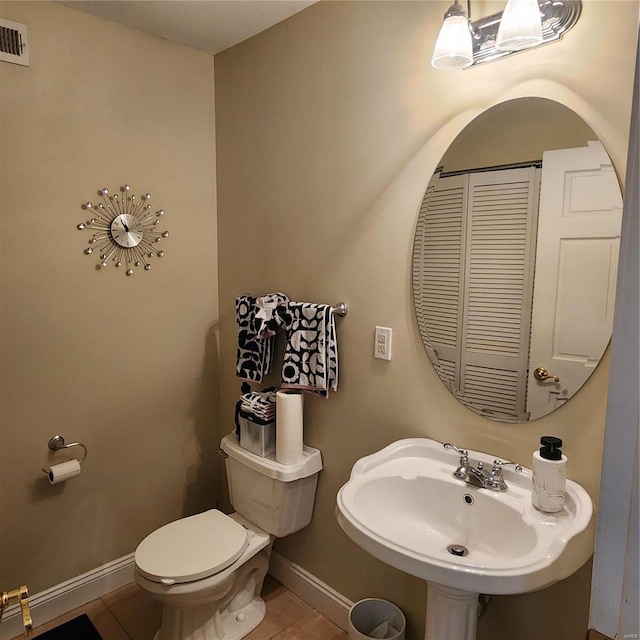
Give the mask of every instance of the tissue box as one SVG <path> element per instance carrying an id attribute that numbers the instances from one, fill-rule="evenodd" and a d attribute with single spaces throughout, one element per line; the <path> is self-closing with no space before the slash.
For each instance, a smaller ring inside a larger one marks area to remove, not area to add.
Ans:
<path id="1" fill-rule="evenodd" d="M 238 418 L 240 429 L 240 443 L 241 447 L 261 457 L 267 457 L 275 454 L 275 421 L 266 423 L 266 422 L 257 421 L 254 417 L 240 411 Z"/>

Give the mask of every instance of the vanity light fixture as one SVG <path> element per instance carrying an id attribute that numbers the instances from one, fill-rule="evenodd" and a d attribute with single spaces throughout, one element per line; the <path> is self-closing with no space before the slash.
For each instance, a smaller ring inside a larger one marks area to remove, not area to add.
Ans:
<path id="1" fill-rule="evenodd" d="M 561 39 L 566 32 L 575 25 L 581 14 L 582 0 L 508 0 L 505 10 L 473 21 L 466 19 L 464 9 L 456 2 L 445 12 L 445 19 L 436 43 L 431 63 L 436 69 L 447 70 L 457 70 L 492 61 L 522 50 Z M 468 50 L 468 37 L 462 27 L 463 20 L 471 36 L 472 48 L 471 62 L 459 52 Z M 446 24 L 456 18 L 456 31 L 452 29 Z M 451 44 L 452 33 L 458 34 L 456 40 Z M 471 12 L 471 0 L 467 0 L 469 16 Z"/>

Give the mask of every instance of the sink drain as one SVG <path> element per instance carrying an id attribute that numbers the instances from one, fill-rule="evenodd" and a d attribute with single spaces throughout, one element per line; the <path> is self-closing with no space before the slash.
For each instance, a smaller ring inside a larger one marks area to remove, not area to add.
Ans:
<path id="1" fill-rule="evenodd" d="M 467 548 L 462 545 L 452 544 L 447 547 L 448 552 L 455 556 L 462 557 L 467 556 L 469 552 Z"/>

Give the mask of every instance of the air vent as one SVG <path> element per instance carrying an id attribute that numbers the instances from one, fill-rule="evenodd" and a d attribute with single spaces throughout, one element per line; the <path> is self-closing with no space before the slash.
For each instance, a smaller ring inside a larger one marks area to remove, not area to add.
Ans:
<path id="1" fill-rule="evenodd" d="M 26 25 L 4 19 L 0 19 L 0 61 L 8 62 L 25 66 L 29 66 L 29 50 L 27 38 L 27 29 Z"/>

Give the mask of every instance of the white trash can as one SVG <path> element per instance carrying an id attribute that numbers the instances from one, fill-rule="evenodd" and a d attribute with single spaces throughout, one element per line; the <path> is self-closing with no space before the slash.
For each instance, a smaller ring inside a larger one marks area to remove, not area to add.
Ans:
<path id="1" fill-rule="evenodd" d="M 375 598 L 369 598 L 357 602 L 352 607 L 349 613 L 349 640 L 370 640 L 375 639 L 398 640 L 405 640 L 406 619 L 401 610 L 391 602 Z"/>

